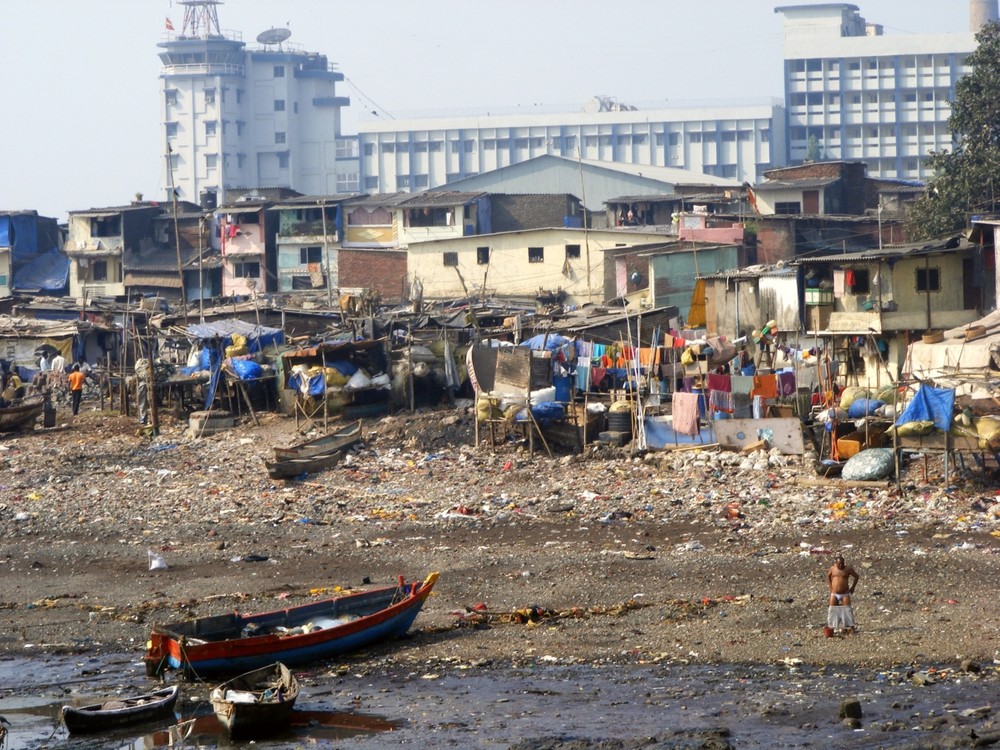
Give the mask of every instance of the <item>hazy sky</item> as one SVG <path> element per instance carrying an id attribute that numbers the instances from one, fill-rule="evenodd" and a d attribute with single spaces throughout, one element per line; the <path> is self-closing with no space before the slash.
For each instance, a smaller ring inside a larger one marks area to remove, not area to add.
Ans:
<path id="1" fill-rule="evenodd" d="M 347 77 L 339 92 L 352 98 L 351 110 L 369 111 L 375 106 L 397 117 L 407 112 L 493 106 L 567 105 L 574 111 L 595 94 L 607 94 L 623 102 L 781 96 L 781 17 L 772 11 L 776 5 L 794 3 L 757 0 L 630 0 L 624 3 L 584 0 L 227 0 L 217 8 L 221 27 L 252 43 L 260 31 L 279 25 L 291 29 L 290 42 L 327 55 Z M 163 198 L 167 183 L 160 131 L 158 42 L 164 40 L 166 16 L 180 33 L 185 8 L 170 0 L 2 0 L 4 40 L 0 48 L 0 81 L 6 106 L 0 121 L 0 210 L 32 209 L 65 222 L 67 211 L 126 204 L 140 191 L 148 199 Z M 884 25 L 887 34 L 967 31 L 967 0 L 855 0 L 866 20 Z M 345 132 L 356 132 L 357 117 L 346 115 Z"/>

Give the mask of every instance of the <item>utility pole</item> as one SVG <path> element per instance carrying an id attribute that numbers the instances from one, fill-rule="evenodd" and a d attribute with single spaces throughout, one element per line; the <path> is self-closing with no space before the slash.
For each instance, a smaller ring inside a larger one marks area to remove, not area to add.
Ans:
<path id="1" fill-rule="evenodd" d="M 168 140 L 167 151 L 169 187 L 172 205 L 174 232 L 177 266 L 180 284 L 181 302 L 185 326 L 188 326 L 188 317 L 186 293 L 180 246 L 180 239 L 178 215 L 177 194 L 173 177 L 173 166 L 172 149 Z"/>
<path id="2" fill-rule="evenodd" d="M 320 204 L 322 221 L 323 241 L 324 252 L 326 267 L 326 279 L 328 308 L 332 308 L 332 280 L 327 228 L 327 222 L 325 208 L 326 203 L 325 199 L 321 199 Z"/>

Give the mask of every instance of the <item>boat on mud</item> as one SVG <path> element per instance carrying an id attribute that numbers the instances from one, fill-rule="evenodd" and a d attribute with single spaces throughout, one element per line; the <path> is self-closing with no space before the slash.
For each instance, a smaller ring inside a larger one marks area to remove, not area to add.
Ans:
<path id="1" fill-rule="evenodd" d="M 344 450 L 362 441 L 362 424 L 359 420 L 330 433 L 286 447 L 275 446 L 273 450 L 276 461 L 281 461 L 295 459 L 305 459 L 320 455 Z"/>
<path id="2" fill-rule="evenodd" d="M 284 664 L 278 662 L 232 678 L 211 691 L 209 698 L 217 718 L 232 737 L 251 738 L 279 733 L 290 726 L 295 702 L 299 693 L 299 683 Z"/>
<path id="3" fill-rule="evenodd" d="M 176 684 L 150 693 L 132 697 L 109 699 L 102 702 L 83 706 L 63 705 L 62 710 L 63 721 L 70 733 L 101 732 L 148 722 L 174 716 L 174 707 L 178 698 L 179 688 Z"/>
<path id="4" fill-rule="evenodd" d="M 43 413 L 45 402 L 43 394 L 37 394 L 26 398 L 20 402 L 15 402 L 8 406 L 0 408 L 0 432 L 6 432 L 33 428 L 36 420 Z"/>
<path id="5" fill-rule="evenodd" d="M 431 592 L 439 574 L 434 571 L 422 581 L 407 583 L 401 576 L 396 585 L 352 593 L 312 603 L 270 612 L 244 615 L 236 612 L 153 627 L 144 660 L 148 675 L 158 675 L 168 668 L 181 670 L 189 677 L 245 672 L 280 661 L 288 665 L 300 665 L 322 660 L 337 654 L 354 651 L 379 641 L 404 635 L 408 631 Z"/>
<path id="6" fill-rule="evenodd" d="M 343 459 L 348 448 L 360 442 L 362 437 L 360 420 L 332 433 L 285 448 L 273 448 L 276 457 L 275 461 L 264 461 L 269 476 L 273 479 L 289 479 L 331 468 Z"/>

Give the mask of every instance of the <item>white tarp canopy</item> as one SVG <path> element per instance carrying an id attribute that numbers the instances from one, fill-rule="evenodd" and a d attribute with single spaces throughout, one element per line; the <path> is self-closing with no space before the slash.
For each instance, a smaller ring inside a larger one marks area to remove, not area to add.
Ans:
<path id="1" fill-rule="evenodd" d="M 993 389 L 989 387 L 990 381 L 996 381 L 996 386 L 1000 386 L 1000 366 L 995 355 L 1000 354 L 1000 311 L 994 311 L 980 320 L 945 331 L 943 341 L 936 343 L 913 342 L 909 347 L 903 375 L 922 380 L 933 381 L 943 386 L 956 388 L 957 395 L 971 395 L 975 398 L 989 398 Z"/>

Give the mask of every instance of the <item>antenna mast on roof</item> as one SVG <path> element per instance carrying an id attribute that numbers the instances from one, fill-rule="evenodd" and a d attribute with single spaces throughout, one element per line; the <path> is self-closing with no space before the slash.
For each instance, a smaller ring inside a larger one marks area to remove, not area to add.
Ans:
<path id="1" fill-rule="evenodd" d="M 190 38 L 222 37 L 216 6 L 223 4 L 221 0 L 179 0 L 179 4 L 186 7 L 181 35 Z"/>

